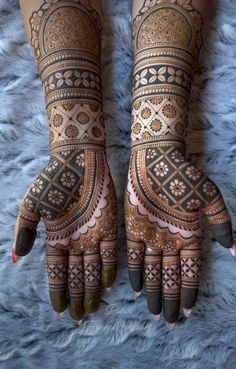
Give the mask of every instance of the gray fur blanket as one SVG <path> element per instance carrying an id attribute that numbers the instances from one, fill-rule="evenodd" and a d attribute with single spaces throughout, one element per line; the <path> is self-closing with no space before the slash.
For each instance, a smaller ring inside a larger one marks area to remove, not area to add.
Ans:
<path id="1" fill-rule="evenodd" d="M 133 368 L 140 369 L 158 368 L 163 369 L 236 369 L 236 264 L 236 259 L 218 244 L 211 241 L 206 229 L 203 247 L 204 258 L 202 279 L 198 301 L 190 318 L 181 317 L 176 329 L 169 332 L 163 320 L 155 322 L 147 310 L 145 292 L 137 299 L 134 295 L 128 280 L 126 250 L 124 234 L 123 198 L 129 158 L 132 60 L 131 35 L 131 0 L 103 0 L 103 71 L 104 105 L 107 131 L 108 157 L 117 190 L 119 201 L 120 236 L 119 253 L 119 272 L 114 286 L 110 293 L 103 294 L 101 306 L 98 313 L 87 319 L 78 329 L 66 313 L 62 320 L 57 320 L 51 308 L 48 293 L 45 259 L 45 241 L 44 226 L 40 226 L 36 243 L 31 253 L 15 265 L 11 264 L 11 253 L 14 226 L 22 197 L 34 178 L 47 163 L 49 155 L 47 120 L 42 89 L 35 63 L 25 36 L 17 0 L 0 0 L 0 205 L 0 369 L 33 369 L 37 368 L 56 369 L 78 368 L 125 369 Z M 216 16 L 211 27 L 208 44 L 202 58 L 202 66 L 193 89 L 187 141 L 188 157 L 213 180 L 221 190 L 233 220 L 234 229 L 236 224 L 236 97 L 236 1 L 218 0 Z"/>

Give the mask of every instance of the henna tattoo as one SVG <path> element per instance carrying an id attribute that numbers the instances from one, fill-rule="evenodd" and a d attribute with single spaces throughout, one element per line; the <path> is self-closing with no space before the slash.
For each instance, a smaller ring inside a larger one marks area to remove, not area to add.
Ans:
<path id="1" fill-rule="evenodd" d="M 70 99 L 70 102 L 65 102 L 61 105 L 51 106 L 49 110 L 49 125 L 51 138 L 50 141 L 51 150 L 55 153 L 61 150 L 61 148 L 66 149 L 70 148 L 71 149 L 83 144 L 83 148 L 87 144 L 93 144 L 95 143 L 100 145 L 105 139 L 105 131 L 102 113 L 102 107 L 98 105 L 87 103 L 82 104 L 74 103 Z"/>
<path id="2" fill-rule="evenodd" d="M 42 217 L 46 228 L 47 250 L 47 263 L 51 302 L 56 312 L 64 311 L 67 305 L 72 318 L 80 320 L 84 313 L 84 305 L 88 312 L 97 310 L 101 283 L 106 287 L 110 287 L 115 280 L 117 257 L 117 204 L 115 191 L 105 153 L 105 129 L 103 115 L 100 56 L 101 46 L 101 25 L 99 16 L 87 0 L 44 0 L 41 7 L 30 16 L 31 42 L 39 70 L 41 81 L 44 88 L 50 135 L 50 162 L 41 172 L 30 187 L 23 199 L 16 226 L 16 251 L 18 255 L 25 255 L 31 250 L 36 234 L 37 225 Z"/>
<path id="3" fill-rule="evenodd" d="M 150 3 L 146 2 L 133 23 L 134 51 L 134 79 L 132 139 L 134 143 L 136 140 L 143 141 L 157 137 L 168 139 L 174 137 L 182 140 L 184 136 L 186 125 L 186 117 L 188 106 L 188 102 L 191 83 L 197 64 L 197 59 L 202 42 L 201 39 L 201 30 L 202 22 L 201 15 L 191 6 L 191 1 L 183 2 L 178 0 L 174 1 L 157 1 Z"/>
<path id="4" fill-rule="evenodd" d="M 125 198 L 126 231 L 128 242 L 128 264 L 131 283 L 135 291 L 141 291 L 143 282 L 143 271 L 147 294 L 148 309 L 155 315 L 159 314 L 163 307 L 165 318 L 168 322 L 175 322 L 179 316 L 180 296 L 182 292 L 183 307 L 190 308 L 196 303 L 201 263 L 201 235 L 200 218 L 203 213 L 207 215 L 209 225 L 215 233 L 215 238 L 226 247 L 231 247 L 232 239 L 232 229 L 229 215 L 222 197 L 216 185 L 192 164 L 185 159 L 185 133 L 187 125 L 187 115 L 191 84 L 198 64 L 198 57 L 202 43 L 201 33 L 202 23 L 201 15 L 193 6 L 191 0 L 156 0 L 143 2 L 143 6 L 133 22 L 133 43 L 134 57 L 132 123 L 132 146 L 129 173 Z"/>
<path id="5" fill-rule="evenodd" d="M 45 91 L 50 131 L 50 137 L 51 159 L 49 164 L 36 179 L 24 199 L 19 221 L 19 226 L 35 229 L 40 215 L 45 221 L 48 244 L 65 246 L 65 239 L 82 226 L 88 230 L 90 227 L 89 223 L 95 216 L 99 218 L 102 214 L 102 209 L 107 208 L 106 196 L 115 205 L 113 186 L 104 154 L 105 149 L 104 144 L 105 134 L 102 110 L 102 102 L 100 78 L 100 52 L 101 30 L 100 18 L 87 0 L 74 0 L 70 1 L 60 0 L 49 1 L 45 0 L 39 9 L 33 13 L 30 19 L 31 33 L 31 40 Z M 107 232 L 103 229 L 97 237 L 107 237 Z M 115 220 L 114 211 L 110 212 L 111 219 Z M 114 230 L 111 239 L 115 239 Z M 115 227 L 109 222 L 110 228 Z M 76 223 L 80 218 L 80 225 Z"/>
<path id="6" fill-rule="evenodd" d="M 91 149 L 87 150 L 62 152 L 53 156 L 50 163 L 35 180 L 24 198 L 19 215 L 18 224 L 21 228 L 36 229 L 40 216 L 44 219 L 47 235 L 47 242 L 51 247 L 74 248 L 78 250 L 92 250 L 100 240 L 108 240 L 111 242 L 117 238 L 117 222 L 116 197 L 112 180 L 110 176 L 104 152 L 95 151 Z M 115 252 L 113 244 L 110 253 Z M 104 257 L 107 257 L 104 250 Z"/>
<path id="7" fill-rule="evenodd" d="M 165 139 L 174 138 L 182 141 L 185 134 L 187 114 L 187 105 L 186 101 L 178 96 L 163 96 L 161 97 L 157 96 L 143 99 L 139 99 L 139 101 L 133 105 L 132 122 L 132 133 L 131 135 L 133 146 L 138 143 L 153 139 L 157 137 Z"/>
<path id="8" fill-rule="evenodd" d="M 49 121 L 51 151 L 56 152 L 57 148 L 72 149 L 82 144 L 105 145 L 105 134 L 102 111 L 101 76 L 100 57 L 101 27 L 99 15 L 91 7 L 89 1 L 77 0 L 68 1 L 62 0 L 55 1 L 45 1 L 38 10 L 33 13 L 30 19 L 31 35 L 31 42 L 39 69 L 42 84 L 44 88 Z"/>

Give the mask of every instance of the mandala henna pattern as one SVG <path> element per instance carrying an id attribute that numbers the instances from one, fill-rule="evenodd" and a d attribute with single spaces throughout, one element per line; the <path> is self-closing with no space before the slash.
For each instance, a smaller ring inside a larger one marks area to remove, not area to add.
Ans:
<path id="1" fill-rule="evenodd" d="M 134 76 L 133 85 L 132 130 L 132 147 L 128 180 L 125 199 L 126 226 L 128 243 L 128 251 L 129 273 L 132 286 L 137 291 L 142 290 L 143 272 L 147 293 L 148 307 L 153 314 L 160 314 L 163 305 L 165 319 L 169 322 L 175 322 L 178 318 L 181 292 L 184 308 L 192 308 L 196 301 L 201 267 L 201 257 L 200 253 L 201 239 L 200 216 L 205 213 L 210 226 L 214 230 L 216 239 L 226 247 L 230 247 L 233 241 L 230 218 L 222 197 L 217 186 L 193 165 L 185 159 L 185 143 L 184 139 L 187 122 L 188 105 L 191 85 L 198 63 L 198 57 L 202 43 L 201 33 L 202 23 L 202 16 L 192 5 L 191 0 L 157 0 L 155 1 L 145 1 L 142 8 L 133 23 Z"/>
<path id="2" fill-rule="evenodd" d="M 40 8 L 33 13 L 29 21 L 31 30 L 31 42 L 45 93 L 45 99 L 48 116 L 50 139 L 50 161 L 33 183 L 24 197 L 17 221 L 17 230 L 16 251 L 17 255 L 26 255 L 30 250 L 35 239 L 37 225 L 42 217 L 46 230 L 48 275 L 52 305 L 56 311 L 63 311 L 69 302 L 69 310 L 72 317 L 79 320 L 83 313 L 83 299 L 90 312 L 94 301 L 98 303 L 101 282 L 108 287 L 113 283 L 116 269 L 117 212 L 115 191 L 106 158 L 105 147 L 105 129 L 103 117 L 100 56 L 101 34 L 101 27 L 99 15 L 90 5 L 89 0 L 44 0 Z"/>

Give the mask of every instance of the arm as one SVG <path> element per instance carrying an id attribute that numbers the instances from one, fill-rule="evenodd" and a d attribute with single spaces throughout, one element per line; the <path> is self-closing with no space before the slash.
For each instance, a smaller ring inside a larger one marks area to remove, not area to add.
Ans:
<path id="1" fill-rule="evenodd" d="M 48 117 L 50 140 L 50 161 L 31 185 L 24 197 L 17 220 L 14 252 L 16 256 L 24 256 L 31 250 L 36 236 L 37 223 L 43 218 L 47 237 L 47 263 L 51 303 L 56 312 L 61 313 L 68 307 L 71 317 L 76 320 L 81 320 L 84 314 L 96 311 L 99 305 L 101 289 L 101 285 L 108 288 L 113 284 L 116 273 L 116 255 L 117 221 L 116 196 L 106 157 L 105 142 L 105 130 L 103 116 L 100 57 L 101 57 L 100 1 L 21 0 L 20 5 L 25 27 L 38 67 L 43 88 L 45 92 L 45 99 Z"/>
<path id="2" fill-rule="evenodd" d="M 134 70 L 132 118 L 132 147 L 128 182 L 125 202 L 130 282 L 135 291 L 140 292 L 144 282 L 146 286 L 148 307 L 158 320 L 163 307 L 164 318 L 170 325 L 178 320 L 181 297 L 185 313 L 189 314 L 197 299 L 201 261 L 201 229 L 200 224 L 201 216 L 205 214 L 215 239 L 228 249 L 234 245 L 230 218 L 222 197 L 217 186 L 193 165 L 185 159 L 185 132 L 187 124 L 187 116 L 191 85 L 198 66 L 198 58 L 202 43 L 202 28 L 205 1 L 177 0 L 148 1 L 133 0 L 133 36 Z"/>

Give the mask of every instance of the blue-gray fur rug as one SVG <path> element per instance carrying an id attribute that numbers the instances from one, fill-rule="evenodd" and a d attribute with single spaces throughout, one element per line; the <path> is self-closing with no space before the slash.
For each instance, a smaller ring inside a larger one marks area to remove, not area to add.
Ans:
<path id="1" fill-rule="evenodd" d="M 85 321 L 80 328 L 76 327 L 67 314 L 60 320 L 56 319 L 49 303 L 45 262 L 45 238 L 43 224 L 39 230 L 37 240 L 31 253 L 15 265 L 11 264 L 10 254 L 13 241 L 13 230 L 22 196 L 41 169 L 47 164 L 49 156 L 47 122 L 42 89 L 35 63 L 26 39 L 17 0 L 0 0 L 0 200 L 0 369 L 89 369 L 93 368 L 110 369 L 149 368 L 172 369 L 236 369 L 236 259 L 218 244 L 211 242 L 207 233 L 203 248 L 204 258 L 202 279 L 198 302 L 190 318 L 180 317 L 180 321 L 174 331 L 169 332 L 163 320 L 155 323 L 146 307 L 145 290 L 139 298 L 135 298 L 128 280 L 123 211 L 123 198 L 129 158 L 132 60 L 131 33 L 131 0 L 103 0 L 103 78 L 108 157 L 118 192 L 120 217 L 119 272 L 114 286 L 109 294 L 104 294 L 99 312 Z M 236 8 L 236 1 L 218 0 L 217 13 L 211 28 L 208 45 L 202 60 L 202 66 L 193 90 L 187 142 L 188 156 L 216 182 L 223 194 L 236 228 Z"/>

